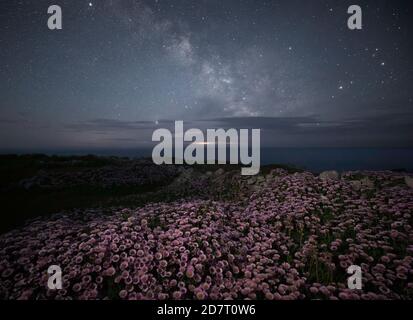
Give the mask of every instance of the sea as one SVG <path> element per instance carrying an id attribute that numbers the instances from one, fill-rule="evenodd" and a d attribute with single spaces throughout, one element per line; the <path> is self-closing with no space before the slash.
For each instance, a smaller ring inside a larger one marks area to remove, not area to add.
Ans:
<path id="1" fill-rule="evenodd" d="M 413 172 L 413 148 L 261 148 L 261 165 L 276 164 L 286 165 L 315 172 L 319 172 L 327 170 L 347 171 L 362 170 L 392 170 Z M 152 149 L 148 148 L 138 148 L 136 149 L 104 149 L 82 150 L 50 150 L 14 151 L 0 151 L 0 153 L 43 153 L 51 155 L 80 155 L 91 154 L 103 156 L 117 156 L 133 158 L 151 157 Z"/>

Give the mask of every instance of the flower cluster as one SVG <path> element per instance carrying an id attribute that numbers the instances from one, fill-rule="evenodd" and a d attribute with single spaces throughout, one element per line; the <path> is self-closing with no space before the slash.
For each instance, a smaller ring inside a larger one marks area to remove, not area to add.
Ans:
<path id="1" fill-rule="evenodd" d="M 399 181 L 401 177 L 389 172 L 346 174 L 340 179 L 321 179 L 308 172 L 292 174 L 280 169 L 272 172 L 246 195 L 228 200 L 213 201 L 192 197 L 169 203 L 151 203 L 141 208 L 116 210 L 109 214 L 97 209 L 55 215 L 47 219 L 38 219 L 21 228 L 0 236 L 0 298 L 9 299 L 270 299 L 413 299 L 413 191 Z M 62 268 L 63 290 L 51 290 L 47 288 L 47 270 L 50 265 L 58 265 Z M 347 286 L 347 267 L 358 264 L 362 270 L 363 290 L 350 290 Z M 353 183 L 361 174 L 370 180 L 355 188 Z M 252 182 L 239 182 L 240 190 Z"/>

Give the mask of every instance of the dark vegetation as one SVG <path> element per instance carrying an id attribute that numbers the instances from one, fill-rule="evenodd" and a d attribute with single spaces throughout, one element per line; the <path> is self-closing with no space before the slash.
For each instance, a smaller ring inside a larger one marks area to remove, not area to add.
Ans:
<path id="1" fill-rule="evenodd" d="M 120 207 L 138 207 L 150 202 L 173 201 L 181 197 L 183 193 L 162 192 L 162 188 L 171 183 L 170 177 L 154 183 L 134 185 L 99 187 L 86 184 L 75 186 L 64 186 L 60 188 L 34 188 L 27 190 L 21 186 L 21 181 L 36 176 L 39 172 L 56 173 L 77 173 L 107 167 L 120 167 L 133 161 L 127 158 L 113 157 L 101 157 L 93 155 L 77 156 L 62 156 L 38 154 L 30 154 L 28 155 L 0 155 L 0 200 L 3 208 L 0 219 L 0 234 L 22 225 L 27 220 L 40 216 L 44 216 L 61 211 L 79 208 L 105 208 L 113 206 Z M 240 165 L 198 165 L 192 166 L 196 172 L 203 174 L 221 169 L 226 172 L 231 171 L 240 172 Z M 299 169 L 281 165 L 266 165 L 261 168 L 261 173 L 266 174 L 275 168 L 283 168 L 290 173 L 303 171 Z"/>
<path id="2" fill-rule="evenodd" d="M 106 188 L 99 188 L 88 185 L 55 189 L 36 189 L 26 190 L 18 185 L 21 180 L 35 176 L 41 169 L 50 172 L 80 172 L 86 169 L 100 168 L 106 166 L 114 165 L 119 158 L 104 158 L 91 155 L 63 157 L 59 156 L 49 156 L 38 154 L 32 155 L 0 155 L 0 201 L 3 207 L 0 219 L 0 234 L 20 225 L 28 219 L 61 211 L 77 208 L 105 207 L 110 206 L 114 199 L 120 199 L 124 196 L 132 194 L 138 194 L 156 190 L 160 185 L 150 185 L 122 186 Z"/>

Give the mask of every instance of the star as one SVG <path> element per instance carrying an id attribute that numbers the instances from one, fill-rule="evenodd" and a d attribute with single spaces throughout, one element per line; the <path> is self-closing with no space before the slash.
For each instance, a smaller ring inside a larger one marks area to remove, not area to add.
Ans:
<path id="1" fill-rule="evenodd" d="M 399 25 L 406 29 L 412 25 L 404 11 L 394 7 L 399 19 L 380 10 L 379 19 L 375 19 L 377 5 L 363 6 L 363 14 L 372 17 L 371 26 L 364 31 L 362 41 L 347 29 L 347 9 L 330 4 L 314 4 L 314 11 L 302 6 L 288 8 L 269 1 L 240 1 L 237 6 L 224 2 L 218 7 L 197 2 L 187 6 L 158 0 L 148 1 L 129 1 L 127 6 L 102 6 L 95 0 L 71 2 L 73 15 L 70 23 L 77 32 L 54 43 L 63 58 L 41 57 L 48 49 L 49 35 L 57 34 L 36 29 L 29 34 L 8 32 L 0 44 L 8 43 L 7 49 L 0 52 L 0 83 L 5 83 L 7 100 L 14 103 L 5 114 L 11 118 L 26 107 L 17 97 L 22 87 L 17 85 L 22 77 L 29 85 L 33 81 L 33 88 L 24 93 L 33 100 L 32 108 L 37 110 L 36 117 L 51 121 L 76 122 L 120 117 L 124 121 L 150 121 L 153 127 L 162 121 L 184 118 L 189 120 L 257 116 L 271 118 L 280 112 L 287 117 L 299 117 L 303 115 L 323 115 L 327 121 L 342 117 L 362 120 L 374 114 L 378 108 L 390 113 L 409 111 L 405 103 L 411 97 L 409 87 L 413 79 L 408 57 L 412 54 L 408 35 L 396 29 Z M 39 4 L 26 8 L 28 21 L 10 18 L 5 21 L 4 29 L 16 31 L 20 22 L 31 26 L 31 19 L 38 16 L 32 8 L 44 12 L 44 7 Z M 331 138 L 320 137 L 314 144 L 329 144 Z M 372 128 L 368 142 L 378 137 L 377 130 Z M 297 11 L 297 15 L 286 17 L 283 9 Z M 326 30 L 321 38 L 311 39 L 319 30 Z M 46 136 L 43 132 L 45 143 L 60 136 Z M 8 143 L 20 142 L 19 132 L 16 127 L 16 138 Z M 19 52 L 31 51 L 31 60 Z M 59 90 L 58 94 L 48 90 L 52 85 Z M 0 5 L 0 9 L 8 10 L 12 5 Z M 53 113 L 54 105 L 60 106 L 58 114 Z M 17 11 L 22 1 L 14 1 Z M 56 70 L 51 76 L 43 70 Z M 354 103 L 354 108 L 347 109 L 348 102 Z M 110 121 L 99 125 L 112 127 Z M 375 107 L 371 100 L 380 100 Z M 91 136 L 79 132 L 85 139 Z M 393 101 L 398 110 L 392 110 Z M 304 51 L 300 43 L 306 43 Z M 58 140 L 49 142 L 57 145 Z M 385 95 L 385 102 L 379 99 Z"/>

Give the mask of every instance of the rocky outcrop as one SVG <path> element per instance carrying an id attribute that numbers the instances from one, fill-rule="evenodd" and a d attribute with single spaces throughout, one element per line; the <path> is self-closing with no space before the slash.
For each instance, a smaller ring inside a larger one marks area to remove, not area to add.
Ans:
<path id="1" fill-rule="evenodd" d="M 329 171 L 325 171 L 321 173 L 320 172 L 319 178 L 322 180 L 338 180 L 339 178 L 339 173 L 336 171 L 333 170 Z"/>
<path id="2" fill-rule="evenodd" d="M 404 179 L 406 184 L 406 185 L 410 187 L 411 188 L 413 188 L 413 177 L 407 176 L 406 175 Z"/>
<path id="3" fill-rule="evenodd" d="M 355 190 L 367 189 L 371 189 L 375 187 L 374 182 L 367 177 L 364 178 L 359 180 L 354 180 L 350 181 L 350 183 Z"/>

